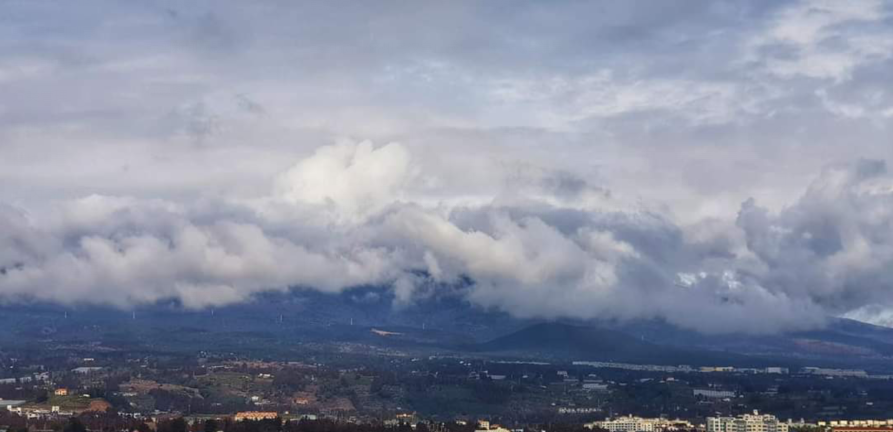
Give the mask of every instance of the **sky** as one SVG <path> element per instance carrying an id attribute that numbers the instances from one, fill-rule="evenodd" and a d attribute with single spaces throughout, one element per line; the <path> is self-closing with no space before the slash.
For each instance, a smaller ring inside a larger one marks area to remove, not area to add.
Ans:
<path id="1" fill-rule="evenodd" d="M 840 316 L 893 326 L 893 117 L 893 3 L 881 1 L 626 1 L 276 2 L 212 1 L 70 2 L 0 1 L 0 303 L 96 304 L 127 308 L 175 299 L 191 310 L 249 301 L 260 292 L 300 289 L 336 292 L 362 285 L 384 285 L 395 292 L 395 307 L 407 307 L 444 289 L 481 308 L 501 310 L 522 318 L 639 320 L 656 319 L 707 333 L 769 333 L 817 328 Z"/>

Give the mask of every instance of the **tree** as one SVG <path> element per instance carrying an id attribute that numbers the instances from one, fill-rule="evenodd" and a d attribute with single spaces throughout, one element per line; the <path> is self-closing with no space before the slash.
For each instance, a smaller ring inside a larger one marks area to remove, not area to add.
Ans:
<path id="1" fill-rule="evenodd" d="M 75 417 L 69 418 L 69 420 L 65 427 L 64 426 L 63 432 L 87 432 L 87 428 L 81 421 L 81 420 Z"/>
<path id="2" fill-rule="evenodd" d="M 213 419 L 209 419 L 204 422 L 204 431 L 207 432 L 216 432 L 219 430 L 219 426 L 217 421 Z"/>
<path id="3" fill-rule="evenodd" d="M 186 421 L 181 417 L 179 417 L 171 421 L 170 430 L 172 432 L 188 432 L 188 425 Z"/>
<path id="4" fill-rule="evenodd" d="M 157 430 L 159 432 L 188 432 L 188 425 L 182 417 L 177 418 L 172 420 L 159 423 Z"/>

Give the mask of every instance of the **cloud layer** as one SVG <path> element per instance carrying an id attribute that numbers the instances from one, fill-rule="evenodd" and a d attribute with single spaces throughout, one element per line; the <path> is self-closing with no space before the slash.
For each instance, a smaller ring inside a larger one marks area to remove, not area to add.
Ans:
<path id="1" fill-rule="evenodd" d="M 662 318 L 681 326 L 705 330 L 762 332 L 820 326 L 826 314 L 845 314 L 869 305 L 893 303 L 888 287 L 893 283 L 893 182 L 883 162 L 863 160 L 852 165 L 830 167 L 821 173 L 798 201 L 776 214 L 750 200 L 742 204 L 735 222 L 715 220 L 680 226 L 664 215 L 639 208 L 606 211 L 598 202 L 582 209 L 578 200 L 566 205 L 547 192 L 556 188 L 552 178 L 539 181 L 540 194 L 525 194 L 526 199 L 454 206 L 432 205 L 412 199 L 413 180 L 419 176 L 402 144 L 342 143 L 321 148 L 280 175 L 270 195 L 246 202 L 210 201 L 190 204 L 95 195 L 57 204 L 52 217 L 39 222 L 23 210 L 7 206 L 3 212 L 1 289 L 6 300 L 39 300 L 128 306 L 175 298 L 191 309 L 247 301 L 255 292 L 303 287 L 333 292 L 363 284 L 395 285 L 399 301 L 411 303 L 428 279 L 453 285 L 468 277 L 474 282 L 464 294 L 472 303 L 527 317 L 598 319 Z M 570 182 L 573 192 L 586 186 Z"/>
<path id="2" fill-rule="evenodd" d="M 50 301 L 128 306 L 175 298 L 191 309 L 245 301 L 257 292 L 297 287 L 334 292 L 365 283 L 393 286 L 399 302 L 410 304 L 437 280 L 447 285 L 469 277 L 474 284 L 460 293 L 473 303 L 521 316 L 625 319 L 658 318 L 703 331 L 768 332 L 816 327 L 837 314 L 888 324 L 893 306 L 893 211 L 889 135 L 893 120 L 893 10 L 881 1 L 694 2 L 624 3 L 456 2 L 438 5 L 247 4 L 243 2 L 129 4 L 88 2 L 75 7 L 64 3 L 6 2 L 0 10 L 0 90 L 0 301 Z"/>

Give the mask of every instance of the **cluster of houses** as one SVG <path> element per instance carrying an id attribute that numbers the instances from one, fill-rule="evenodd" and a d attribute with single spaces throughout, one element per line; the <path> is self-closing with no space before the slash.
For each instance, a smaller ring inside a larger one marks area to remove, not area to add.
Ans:
<path id="1" fill-rule="evenodd" d="M 612 432 L 664 432 L 702 430 L 706 432 L 788 432 L 792 430 L 805 428 L 833 432 L 893 432 L 893 419 L 881 420 L 842 420 L 820 421 L 816 423 L 807 423 L 802 420 L 796 423 L 792 420 L 782 421 L 772 415 L 755 412 L 738 416 L 716 417 L 708 417 L 705 425 L 696 425 L 684 420 L 671 420 L 663 418 L 646 418 L 630 416 L 611 418 L 583 425 L 590 429 L 602 429 Z"/>

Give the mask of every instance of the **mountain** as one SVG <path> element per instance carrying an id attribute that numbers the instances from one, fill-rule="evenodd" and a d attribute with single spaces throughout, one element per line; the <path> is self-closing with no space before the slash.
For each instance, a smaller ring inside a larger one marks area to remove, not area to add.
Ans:
<path id="1" fill-rule="evenodd" d="M 766 335 L 731 334 L 707 335 L 659 321 L 615 322 L 569 320 L 556 322 L 519 319 L 498 311 L 481 309 L 465 301 L 460 289 L 431 289 L 431 295 L 407 305 L 396 300 L 391 290 L 379 287 L 360 287 L 335 294 L 326 294 L 306 289 L 258 295 L 251 301 L 210 310 L 189 310 L 172 301 L 128 310 L 85 306 L 69 307 L 52 304 L 0 304 L 0 347 L 28 346 L 35 349 L 100 346 L 116 352 L 176 352 L 185 354 L 201 350 L 247 353 L 253 355 L 286 357 L 311 350 L 328 350 L 335 344 L 361 344 L 418 353 L 447 353 L 480 356 L 511 356 L 574 360 L 605 360 L 645 364 L 738 365 L 791 365 L 863 368 L 878 371 L 893 371 L 893 329 L 842 319 L 832 319 L 824 329 Z"/>
<path id="2" fill-rule="evenodd" d="M 533 357 L 588 361 L 606 361 L 643 364 L 680 365 L 684 364 L 696 366 L 709 365 L 766 366 L 773 362 L 766 359 L 729 353 L 663 345 L 647 342 L 617 330 L 557 323 L 539 323 L 480 345 L 479 352 L 510 354 Z"/>
<path id="3" fill-rule="evenodd" d="M 807 365 L 833 367 L 855 367 L 888 370 L 890 360 L 893 356 L 893 329 L 873 325 L 847 319 L 835 318 L 830 320 L 825 328 L 807 331 L 787 332 L 766 335 L 736 334 L 709 335 L 676 327 L 660 321 L 648 321 L 616 324 L 603 324 L 607 328 L 613 329 L 643 340 L 666 346 L 702 350 L 717 350 L 751 356 L 786 359 Z"/>
<path id="4" fill-rule="evenodd" d="M 127 310 L 95 306 L 67 306 L 43 303 L 0 305 L 0 346 L 39 349 L 46 347 L 97 346 L 128 353 L 153 352 L 188 353 L 203 350 L 265 355 L 289 356 L 302 351 L 331 349 L 333 344 L 364 344 L 406 350 L 425 351 L 436 350 L 445 351 L 481 342 L 518 329 L 529 323 L 501 312 L 479 310 L 455 295 L 430 296 L 423 301 L 404 305 L 396 302 L 391 290 L 374 287 L 361 287 L 336 294 L 327 294 L 309 290 L 297 290 L 259 295 L 248 302 L 207 310 L 189 310 L 174 302 L 165 302 Z"/>

